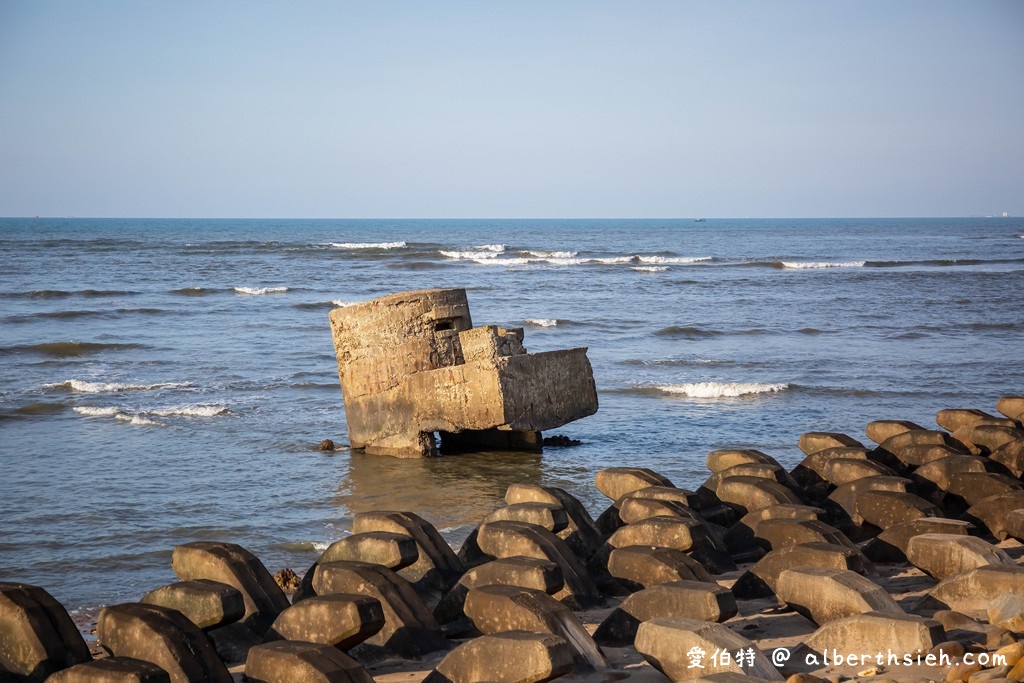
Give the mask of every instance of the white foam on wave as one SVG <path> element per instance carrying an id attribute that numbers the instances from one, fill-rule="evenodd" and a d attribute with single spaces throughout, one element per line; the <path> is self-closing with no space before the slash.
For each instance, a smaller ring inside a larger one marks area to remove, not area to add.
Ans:
<path id="1" fill-rule="evenodd" d="M 407 247 L 406 241 L 395 241 L 393 242 L 361 243 L 329 243 L 327 245 L 335 248 L 351 250 L 368 249 L 380 249 L 387 250 Z"/>
<path id="2" fill-rule="evenodd" d="M 862 261 L 838 262 L 789 262 L 783 261 L 781 263 L 784 268 L 797 269 L 815 269 L 832 268 L 855 267 L 863 267 L 866 262 Z"/>
<path id="3" fill-rule="evenodd" d="M 79 393 L 103 393 L 114 392 L 155 390 L 169 388 L 177 388 L 190 387 L 192 383 L 161 383 L 146 385 L 111 382 L 92 382 L 74 379 L 70 379 L 57 383 L 47 384 L 43 387 L 50 389 L 62 389 Z"/>
<path id="4" fill-rule="evenodd" d="M 675 264 L 682 265 L 710 261 L 714 258 L 710 256 L 692 257 L 666 257 L 654 255 L 653 256 L 637 255 L 637 260 L 642 263 L 661 264 Z"/>
<path id="5" fill-rule="evenodd" d="M 663 272 L 668 270 L 668 266 L 634 266 L 630 269 L 639 272 L 647 272 L 652 273 Z"/>
<path id="6" fill-rule="evenodd" d="M 109 406 L 77 406 L 73 408 L 75 412 L 87 417 L 111 417 L 134 425 L 151 426 L 163 426 L 163 424 L 154 420 L 149 416 L 170 417 L 213 417 L 228 413 L 228 408 L 224 406 L 212 405 L 205 406 L 186 406 L 154 409 L 132 410 Z"/>
<path id="7" fill-rule="evenodd" d="M 280 293 L 286 292 L 290 288 L 283 286 L 279 287 L 265 287 L 261 288 L 251 287 L 235 287 L 233 288 L 236 293 L 243 295 L 262 295 Z"/>
<path id="8" fill-rule="evenodd" d="M 116 407 L 104 407 L 82 406 L 77 406 L 73 408 L 74 412 L 81 414 L 88 417 L 111 417 L 121 413 L 120 409 Z"/>
<path id="9" fill-rule="evenodd" d="M 498 265 L 509 266 L 524 265 L 538 262 L 537 260 L 525 258 L 495 258 L 491 256 L 486 256 L 481 258 L 477 258 L 469 259 L 476 263 L 486 265 Z"/>
<path id="10" fill-rule="evenodd" d="M 490 250 L 479 250 L 472 251 L 439 250 L 440 254 L 451 259 L 464 260 L 477 260 L 496 259 L 501 252 Z"/>
<path id="11" fill-rule="evenodd" d="M 124 413 L 119 413 L 114 415 L 115 419 L 125 421 L 132 425 L 151 426 L 162 426 L 162 424 L 140 415 L 131 415 Z"/>
<path id="12" fill-rule="evenodd" d="M 359 302 L 348 302 L 341 300 L 332 300 L 331 304 L 332 303 L 335 307 L 342 308 L 354 305 Z"/>
<path id="13" fill-rule="evenodd" d="M 785 383 L 732 383 L 710 382 L 699 382 L 674 385 L 664 385 L 656 387 L 661 391 L 672 394 L 680 394 L 692 398 L 704 399 L 709 398 L 727 398 L 766 393 L 776 393 L 788 389 L 789 385 Z"/>
<path id="14" fill-rule="evenodd" d="M 333 542 L 331 541 L 313 541 L 311 544 L 313 550 L 321 553 L 331 546 Z"/>
<path id="15" fill-rule="evenodd" d="M 579 257 L 577 251 L 523 251 L 524 256 L 505 258 L 500 258 L 500 253 L 464 251 L 439 251 L 443 255 L 450 258 L 470 260 L 481 265 L 495 265 L 514 266 L 535 264 L 540 265 L 546 264 L 558 266 L 644 264 L 658 265 L 689 264 L 712 260 L 711 256 L 699 257 L 676 257 L 648 256 L 632 254 L 628 255 L 597 257 Z"/>
<path id="16" fill-rule="evenodd" d="M 485 251 L 497 253 L 504 253 L 506 250 L 506 245 L 502 244 L 486 244 L 473 247 L 473 249 L 480 251 Z"/>
<path id="17" fill-rule="evenodd" d="M 538 327 L 555 327 L 558 323 L 557 319 L 528 319 L 524 320 L 525 324 Z"/>
<path id="18" fill-rule="evenodd" d="M 577 251 L 527 251 L 526 254 L 541 259 L 555 258 L 558 259 L 569 259 L 574 258 L 579 255 Z"/>
<path id="19" fill-rule="evenodd" d="M 575 265 L 596 264 L 609 265 L 629 263 L 633 260 L 634 256 L 619 256 L 615 257 L 594 257 L 578 258 L 548 257 L 541 260 L 554 265 Z"/>
<path id="20" fill-rule="evenodd" d="M 112 417 L 120 421 L 139 426 L 163 426 L 162 424 L 140 414 L 128 412 L 116 407 L 106 407 L 76 406 L 73 410 L 78 413 L 87 417 Z"/>
<path id="21" fill-rule="evenodd" d="M 204 405 L 200 406 L 186 406 L 147 410 L 142 412 L 165 417 L 170 416 L 203 417 L 212 417 L 222 415 L 228 413 L 228 407 L 219 405 Z"/>

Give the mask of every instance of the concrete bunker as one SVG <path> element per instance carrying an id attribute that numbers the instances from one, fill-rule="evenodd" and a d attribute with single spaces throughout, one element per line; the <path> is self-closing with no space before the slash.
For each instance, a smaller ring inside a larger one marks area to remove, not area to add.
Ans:
<path id="1" fill-rule="evenodd" d="M 492 324 L 473 328 L 465 289 L 433 289 L 399 293 L 334 310 L 329 314 L 346 414 L 351 448 L 407 458 L 438 455 L 435 433 L 440 436 L 442 451 L 475 450 L 541 450 L 542 432 L 595 413 L 598 408 L 596 389 L 586 347 L 529 354 L 523 346 L 523 328 L 504 329 Z"/>

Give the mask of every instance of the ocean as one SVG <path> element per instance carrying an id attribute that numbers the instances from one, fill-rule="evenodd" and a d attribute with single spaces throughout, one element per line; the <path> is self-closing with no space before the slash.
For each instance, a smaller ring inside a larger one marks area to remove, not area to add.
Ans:
<path id="1" fill-rule="evenodd" d="M 302 573 L 328 544 L 347 533 L 354 511 L 407 508 L 432 521 L 454 545 L 500 501 L 509 482 L 524 481 L 564 487 L 597 513 L 609 503 L 592 487 L 596 470 L 623 465 L 651 467 L 682 487 L 695 488 L 706 478 L 705 456 L 725 446 L 761 449 L 791 469 L 802 457 L 796 446 L 801 432 L 841 431 L 863 440 L 867 421 L 905 418 L 930 427 L 941 407 L 976 407 L 993 413 L 998 396 L 1024 393 L 1024 219 L 970 219 L 632 220 L 274 220 L 0 219 L 0 580 L 41 584 L 86 624 L 101 605 L 137 600 L 145 591 L 175 580 L 169 566 L 172 547 L 198 539 L 236 542 L 256 553 L 272 572 L 286 566 Z M 348 443 L 328 318 L 331 309 L 399 291 L 435 287 L 466 288 L 474 323 L 525 328 L 528 351 L 588 346 L 601 403 L 598 414 L 554 431 L 583 443 L 542 453 L 485 453 L 413 461 L 316 448 L 323 438 Z"/>

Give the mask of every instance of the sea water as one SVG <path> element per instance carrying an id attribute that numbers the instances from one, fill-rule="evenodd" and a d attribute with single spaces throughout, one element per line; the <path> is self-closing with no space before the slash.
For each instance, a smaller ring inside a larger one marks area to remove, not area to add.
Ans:
<path id="1" fill-rule="evenodd" d="M 596 470 L 623 465 L 651 467 L 684 488 L 700 486 L 707 452 L 724 447 L 759 448 L 790 468 L 799 462 L 798 436 L 812 430 L 840 431 L 862 439 L 867 421 L 905 418 L 930 428 L 940 407 L 975 407 L 992 412 L 999 396 L 1024 392 L 1024 219 L 715 220 L 270 220 L 0 219 L 0 578 L 42 585 L 84 621 L 101 605 L 136 600 L 146 591 L 174 580 L 168 564 L 173 546 L 196 540 L 225 540 L 248 547 L 273 571 L 288 566 L 302 573 L 326 545 L 348 533 L 354 511 L 405 508 L 426 517 L 456 545 L 516 481 L 565 487 L 596 513 L 609 503 L 592 487 Z M 316 449 L 325 437 L 346 445 L 346 426 L 328 320 L 330 310 L 393 292 L 433 287 L 466 288 L 474 323 L 525 328 L 528 351 L 588 346 L 601 403 L 598 414 L 555 431 L 583 444 L 536 453 L 487 453 L 411 461 Z"/>

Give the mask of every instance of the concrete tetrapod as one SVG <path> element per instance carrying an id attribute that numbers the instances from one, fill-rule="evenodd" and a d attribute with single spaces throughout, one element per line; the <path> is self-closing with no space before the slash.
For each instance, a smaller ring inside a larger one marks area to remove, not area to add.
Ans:
<path id="1" fill-rule="evenodd" d="M 370 532 L 383 532 L 407 535 L 415 541 L 418 553 L 416 561 L 410 565 L 394 570 L 401 576 L 409 581 L 428 607 L 433 608 L 460 577 L 465 568 L 454 552 L 433 525 L 414 513 L 405 511 L 369 511 L 355 514 L 352 530 L 354 534 Z"/>
<path id="2" fill-rule="evenodd" d="M 208 630 L 232 623 L 242 618 L 245 612 L 244 600 L 241 592 L 231 586 L 219 582 L 199 579 L 197 580 L 174 583 L 154 590 L 144 595 L 140 602 L 178 610 L 201 629 Z"/>
<path id="3" fill-rule="evenodd" d="M 1010 534 L 1006 524 L 1009 517 L 1016 510 L 1024 509 L 1024 491 L 1010 491 L 1010 492 L 987 497 L 972 505 L 966 512 L 966 518 L 981 527 L 986 529 L 999 541 L 1004 540 Z"/>
<path id="4" fill-rule="evenodd" d="M 173 683 L 232 683 L 232 678 L 203 631 L 177 610 L 159 606 L 136 603 L 127 603 L 105 607 L 100 613 L 97 624 L 97 642 L 117 657 L 128 657 L 149 662 L 165 670 Z"/>
<path id="5" fill-rule="evenodd" d="M 757 541 L 757 530 L 760 524 L 765 521 L 775 519 L 806 520 L 817 520 L 823 511 L 819 508 L 805 505 L 781 504 L 761 509 L 743 516 L 737 523 L 730 527 L 724 538 L 725 543 L 734 556 L 738 553 L 746 552 L 758 546 Z M 758 559 L 759 555 L 754 558 Z"/>
<path id="6" fill-rule="evenodd" d="M 0 582 L 0 672 L 6 672 L 24 681 L 41 681 L 54 672 L 90 659 L 89 651 L 82 637 L 64 608 L 42 588 L 25 584 Z"/>
<path id="7" fill-rule="evenodd" d="M 944 578 L 922 601 L 922 605 L 936 604 L 944 608 L 962 612 L 985 611 L 995 599 L 1004 594 L 1012 594 L 1024 596 L 1024 567 L 1016 566 L 983 566 Z"/>
<path id="8" fill-rule="evenodd" d="M 1024 440 L 1013 440 L 995 449 L 988 457 L 990 461 L 1000 464 L 1005 468 L 1015 477 L 1019 479 L 1024 475 Z"/>
<path id="9" fill-rule="evenodd" d="M 894 525 L 881 533 L 864 546 L 863 551 L 869 558 L 877 562 L 903 562 L 907 560 L 906 555 L 910 540 L 917 535 L 935 533 L 966 536 L 973 527 L 969 522 L 938 517 L 926 517 Z"/>
<path id="10" fill-rule="evenodd" d="M 325 595 L 318 595 L 296 603 L 281 613 L 268 632 L 266 640 L 279 639 L 317 643 L 331 646 L 341 650 L 348 650 L 376 634 L 384 627 L 385 619 L 381 602 L 376 598 L 364 595 L 336 593 Z"/>
<path id="11" fill-rule="evenodd" d="M 373 683 L 373 679 L 359 663 L 338 649 L 327 645 L 298 641 L 277 641 L 256 646 L 249 651 L 245 668 L 245 680 L 257 683 Z"/>
<path id="12" fill-rule="evenodd" d="M 754 598 L 771 596 L 776 593 L 779 576 L 784 570 L 800 567 L 817 567 L 835 570 L 849 570 L 863 574 L 867 569 L 864 556 L 857 549 L 826 543 L 807 543 L 771 551 L 744 573 L 733 586 L 733 591 L 736 596 L 742 598 Z"/>
<path id="13" fill-rule="evenodd" d="M 521 631 L 511 631 L 486 635 L 472 639 L 449 652 L 422 683 L 477 683 L 491 680 L 495 683 L 543 683 L 570 673 L 573 667 L 573 653 L 565 640 L 553 634 Z"/>
<path id="14" fill-rule="evenodd" d="M 681 581 L 661 584 L 636 592 L 629 596 L 603 621 L 594 634 L 594 640 L 603 645 L 624 646 L 633 644 L 639 624 L 660 617 L 681 617 L 703 621 L 723 622 L 737 614 L 737 607 L 735 599 L 730 590 L 716 584 L 696 581 Z"/>
<path id="15" fill-rule="evenodd" d="M 377 531 L 352 534 L 331 544 L 321 555 L 318 562 L 349 561 L 357 561 L 380 565 L 397 572 L 416 563 L 419 559 L 419 550 L 415 539 L 404 533 Z"/>
<path id="16" fill-rule="evenodd" d="M 491 561 L 468 570 L 445 597 L 433 613 L 440 623 L 447 623 L 463 617 L 465 600 L 470 590 L 479 586 L 490 585 L 508 585 L 539 590 L 552 596 L 562 590 L 564 583 L 560 569 L 555 563 L 535 558 L 514 556 Z"/>
<path id="17" fill-rule="evenodd" d="M 829 448 L 840 447 L 864 447 L 861 442 L 845 434 L 832 432 L 809 432 L 801 435 L 799 438 L 798 446 L 805 455 L 809 455 Z"/>
<path id="18" fill-rule="evenodd" d="M 982 566 L 1014 566 L 1013 562 L 1005 552 L 980 538 L 972 536 L 940 533 L 926 533 L 917 535 L 909 540 L 906 556 L 909 562 L 931 576 L 939 580 Z"/>
<path id="19" fill-rule="evenodd" d="M 558 565 L 563 577 L 564 587 L 554 596 L 576 608 L 596 603 L 599 599 L 599 593 L 590 576 L 579 559 L 558 536 L 542 527 L 522 522 L 508 521 L 482 523 L 478 530 L 477 542 L 481 550 L 489 556 L 499 559 L 515 556 L 532 557 L 550 561 Z"/>
<path id="20" fill-rule="evenodd" d="M 1024 396 L 1006 396 L 998 399 L 997 404 L 997 411 L 1007 417 L 1021 422 L 1024 417 Z"/>
<path id="21" fill-rule="evenodd" d="M 653 517 L 672 516 L 691 519 L 699 522 L 700 518 L 694 510 L 677 501 L 638 497 L 635 493 L 627 496 L 620 500 L 619 509 L 620 519 L 627 525 L 635 524 Z"/>
<path id="22" fill-rule="evenodd" d="M 721 672 L 732 672 L 772 680 L 785 680 L 753 643 L 720 624 L 676 617 L 654 618 L 639 625 L 635 644 L 636 648 L 645 659 L 674 682 L 695 679 Z M 692 666 L 694 658 L 698 659 L 702 668 Z M 721 652 L 728 652 L 730 656 L 726 662 Z M 742 652 L 744 656 L 741 664 L 737 655 Z M 716 662 L 712 658 L 713 654 L 720 654 Z"/>
<path id="23" fill-rule="evenodd" d="M 829 448 L 807 456 L 792 469 L 791 475 L 797 483 L 805 488 L 826 483 L 825 472 L 829 462 L 833 460 L 868 460 L 868 450 L 863 448 L 849 447 Z"/>
<path id="24" fill-rule="evenodd" d="M 763 464 L 779 466 L 778 462 L 770 456 L 756 449 L 719 449 L 710 452 L 706 459 L 706 467 L 710 472 L 715 473 L 743 464 Z"/>
<path id="25" fill-rule="evenodd" d="M 595 484 L 597 489 L 608 498 L 615 501 L 628 494 L 647 487 L 656 486 L 673 487 L 672 483 L 665 477 L 647 468 L 633 467 L 611 467 L 599 471 L 595 476 Z"/>
<path id="26" fill-rule="evenodd" d="M 242 623 L 259 635 L 263 635 L 280 613 L 289 606 L 289 601 L 260 560 L 254 555 L 240 546 L 230 543 L 201 541 L 177 546 L 172 553 L 172 569 L 181 581 L 204 579 L 226 584 L 233 587 L 242 594 L 245 610 Z"/>
<path id="27" fill-rule="evenodd" d="M 840 653 L 844 655 L 859 654 L 869 655 L 873 659 L 879 653 L 891 653 L 899 657 L 928 651 L 945 639 L 943 627 L 936 621 L 913 615 L 886 613 L 864 613 L 832 621 L 823 625 L 806 640 L 805 645 L 810 649 L 821 654 Z"/>
<path id="28" fill-rule="evenodd" d="M 759 477 L 741 476 L 735 476 L 723 480 L 717 487 L 715 493 L 718 499 L 742 515 L 775 505 L 784 504 L 803 504 L 798 496 L 785 486 L 773 480 Z"/>
<path id="29" fill-rule="evenodd" d="M 852 615 L 870 612 L 901 614 L 905 613 L 886 591 L 868 579 L 852 571 L 829 568 L 797 567 L 781 571 L 776 586 L 776 592 L 779 599 L 816 624 L 820 625 Z"/>
<path id="30" fill-rule="evenodd" d="M 170 683 L 169 674 L 161 668 L 151 663 L 127 657 L 109 657 L 82 663 L 55 673 L 46 679 L 46 683 Z"/>
<path id="31" fill-rule="evenodd" d="M 873 441 L 880 444 L 889 438 L 907 431 L 925 429 L 917 424 L 909 421 L 899 420 L 877 420 L 868 423 L 866 426 L 866 436 Z"/>
<path id="32" fill-rule="evenodd" d="M 408 582 L 393 572 L 381 566 L 358 562 L 332 562 L 318 565 L 313 576 L 313 587 L 318 595 L 343 594 L 358 594 L 376 599 L 382 608 L 385 622 L 383 627 L 375 634 L 366 639 L 360 647 L 376 654 L 392 653 L 405 657 L 415 657 L 446 648 L 448 644 L 437 622 L 422 600 Z"/>
<path id="33" fill-rule="evenodd" d="M 817 519 L 766 519 L 758 523 L 755 533 L 755 541 L 766 550 L 776 550 L 806 543 L 826 543 L 853 548 L 857 548 L 842 532 L 828 524 Z"/>
<path id="34" fill-rule="evenodd" d="M 511 484 L 506 491 L 505 502 L 509 505 L 528 502 L 544 503 L 561 506 L 566 512 L 569 518 L 568 528 L 556 533 L 579 558 L 586 558 L 593 554 L 603 542 L 590 514 L 579 500 L 561 488 L 526 484 Z"/>
<path id="35" fill-rule="evenodd" d="M 865 522 L 883 530 L 898 524 L 925 517 L 942 517 L 942 512 L 936 506 L 914 494 L 906 492 L 875 490 L 868 490 L 857 494 L 855 501 L 856 514 Z"/>
<path id="36" fill-rule="evenodd" d="M 540 526 L 556 534 L 568 527 L 569 519 L 566 510 L 560 506 L 546 503 L 527 502 L 507 505 L 496 510 L 483 519 L 483 523 L 498 521 L 519 521 Z"/>
<path id="37" fill-rule="evenodd" d="M 941 409 L 936 416 L 936 424 L 951 433 L 965 427 L 969 428 L 979 425 L 997 425 L 1009 427 L 1015 427 L 1014 421 L 1006 418 L 1000 418 L 977 409 Z"/>
<path id="38" fill-rule="evenodd" d="M 669 548 L 638 546 L 629 546 L 612 550 L 609 556 L 607 567 L 610 574 L 629 590 L 636 590 L 664 583 L 685 580 L 713 582 L 713 577 L 700 563 L 678 550 Z"/>
<path id="39" fill-rule="evenodd" d="M 551 633 L 565 640 L 573 652 L 575 668 L 578 672 L 586 672 L 607 667 L 607 662 L 599 648 L 571 610 L 544 592 L 513 586 L 490 585 L 471 589 L 465 601 L 465 613 L 482 633 L 489 634 L 518 630 Z"/>

